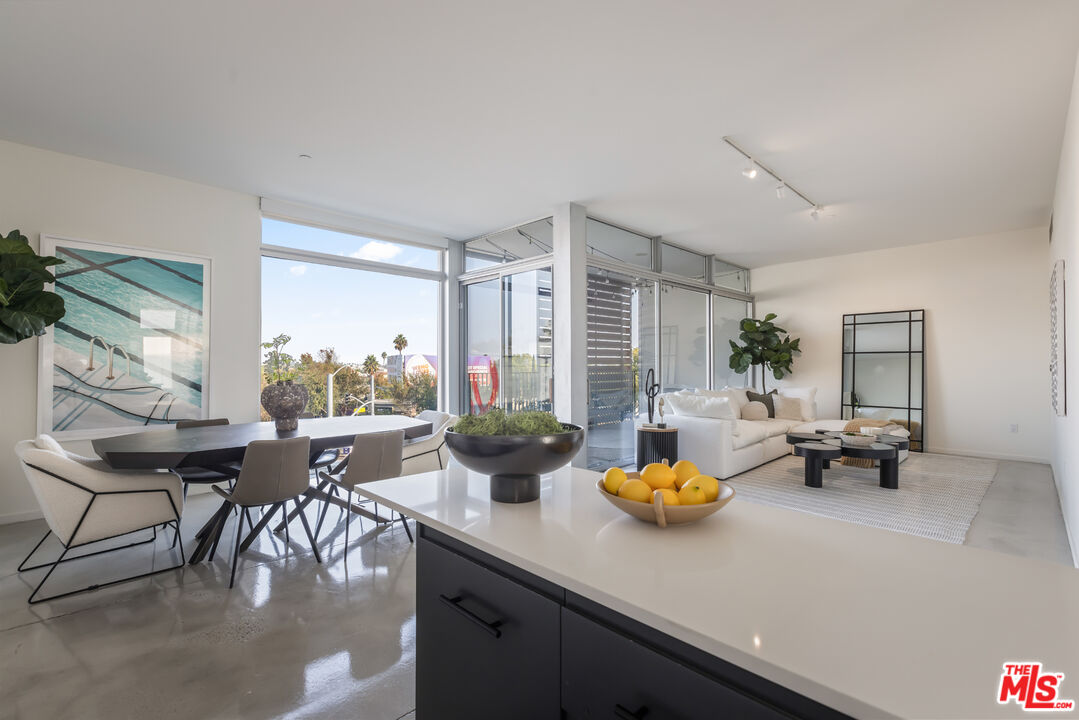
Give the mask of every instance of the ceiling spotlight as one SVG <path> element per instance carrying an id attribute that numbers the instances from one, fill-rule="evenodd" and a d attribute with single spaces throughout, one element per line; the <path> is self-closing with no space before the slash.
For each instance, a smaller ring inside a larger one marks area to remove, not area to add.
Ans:
<path id="1" fill-rule="evenodd" d="M 823 206 L 818 205 L 813 208 L 811 212 L 811 216 L 812 216 L 814 220 L 819 220 L 820 216 L 822 215 L 824 210 Z"/>
<path id="2" fill-rule="evenodd" d="M 758 175 L 758 170 L 756 164 L 750 157 L 746 166 L 742 171 L 743 176 L 749 179 L 753 179 Z"/>
<path id="3" fill-rule="evenodd" d="M 785 183 L 781 181 L 782 182 L 778 183 L 775 189 L 777 200 L 783 200 L 786 196 L 786 187 Z"/>

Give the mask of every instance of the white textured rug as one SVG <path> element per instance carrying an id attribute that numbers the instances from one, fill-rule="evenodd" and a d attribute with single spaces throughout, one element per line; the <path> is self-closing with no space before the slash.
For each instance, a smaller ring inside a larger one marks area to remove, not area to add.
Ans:
<path id="1" fill-rule="evenodd" d="M 983 497 L 998 469 L 994 460 L 934 454 L 912 453 L 900 466 L 898 491 L 879 488 L 879 470 L 844 466 L 834 460 L 829 469 L 823 471 L 823 488 L 809 488 L 804 485 L 804 461 L 801 457 L 785 456 L 727 480 L 737 491 L 736 499 L 805 512 L 821 516 L 957 544 L 962 544 Z"/>

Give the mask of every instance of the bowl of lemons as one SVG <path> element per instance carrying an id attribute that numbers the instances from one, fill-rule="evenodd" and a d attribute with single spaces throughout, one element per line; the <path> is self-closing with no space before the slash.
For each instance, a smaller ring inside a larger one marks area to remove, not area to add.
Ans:
<path id="1" fill-rule="evenodd" d="M 620 510 L 638 519 L 665 527 L 672 524 L 685 524 L 697 521 L 719 510 L 732 500 L 736 492 L 731 486 L 710 476 L 700 473 L 696 465 L 686 459 L 669 466 L 666 461 L 647 465 L 639 472 L 627 472 L 617 467 L 609 468 L 597 482 L 597 488 L 602 496 Z"/>

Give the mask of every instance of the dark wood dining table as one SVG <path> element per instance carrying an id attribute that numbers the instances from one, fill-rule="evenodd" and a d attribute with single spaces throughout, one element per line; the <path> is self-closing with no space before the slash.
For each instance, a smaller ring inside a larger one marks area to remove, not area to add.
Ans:
<path id="1" fill-rule="evenodd" d="M 114 469 L 169 469 L 193 467 L 210 467 L 242 462 L 246 447 L 251 441 L 307 436 L 311 438 L 311 461 L 327 450 L 350 447 L 358 434 L 403 429 L 407 440 L 433 433 L 432 423 L 404 416 L 388 415 L 322 418 L 299 419 L 297 431 L 278 432 L 273 422 L 248 423 L 178 429 L 171 427 L 97 439 L 92 441 L 94 452 Z"/>

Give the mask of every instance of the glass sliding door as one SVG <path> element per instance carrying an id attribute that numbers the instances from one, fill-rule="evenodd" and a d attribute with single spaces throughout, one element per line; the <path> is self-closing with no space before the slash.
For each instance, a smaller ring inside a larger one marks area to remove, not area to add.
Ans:
<path id="1" fill-rule="evenodd" d="M 466 360 L 465 407 L 469 413 L 478 414 L 497 406 L 509 412 L 524 410 L 551 410 L 553 389 L 552 273 L 550 267 L 504 275 L 464 285 L 463 290 L 466 306 L 466 321 L 463 329 Z"/>
<path id="2" fill-rule="evenodd" d="M 551 411 L 553 372 L 552 335 L 552 272 L 548 267 L 504 276 L 502 282 L 503 324 L 502 343 L 503 366 L 501 406 L 508 412 L 523 410 Z"/>
<path id="3" fill-rule="evenodd" d="M 708 370 L 708 312 L 709 294 L 678 286 L 664 284 L 661 299 L 661 335 L 662 377 L 659 381 L 663 392 L 685 389 L 707 388 L 709 383 Z"/>
<path id="4" fill-rule="evenodd" d="M 726 387 L 748 387 L 748 373 L 735 373 L 729 366 L 729 359 L 731 352 L 730 341 L 739 342 L 740 322 L 751 314 L 747 301 L 712 295 L 712 334 L 714 364 L 713 387 L 719 389 Z"/>
<path id="5" fill-rule="evenodd" d="M 589 417 L 587 440 L 588 466 L 595 468 L 633 464 L 635 451 L 634 421 L 639 413 L 645 412 L 644 379 L 649 369 L 655 369 L 655 332 L 656 302 L 655 283 L 598 268 L 589 268 L 587 296 Z"/>

